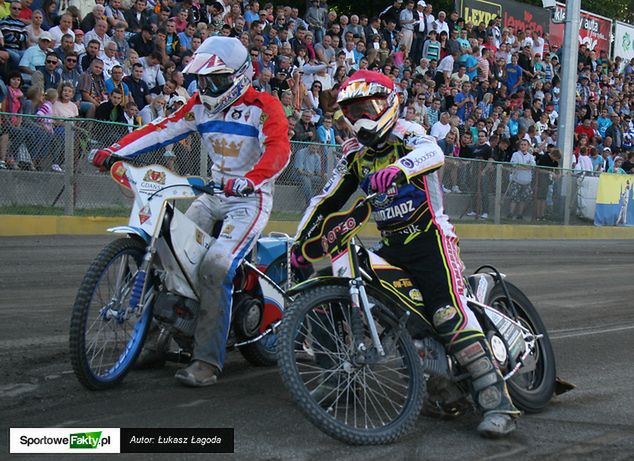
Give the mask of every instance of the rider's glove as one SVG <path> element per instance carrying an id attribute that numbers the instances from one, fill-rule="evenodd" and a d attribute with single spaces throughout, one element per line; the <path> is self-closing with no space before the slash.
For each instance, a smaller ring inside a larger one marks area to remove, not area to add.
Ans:
<path id="1" fill-rule="evenodd" d="M 374 174 L 370 179 L 370 188 L 375 191 L 379 193 L 385 193 L 391 187 L 397 176 L 401 171 L 400 169 L 394 166 L 389 166 Z"/>
<path id="2" fill-rule="evenodd" d="M 116 160 L 112 158 L 112 152 L 106 149 L 102 149 L 97 151 L 94 156 L 92 160 L 93 165 L 99 168 L 100 172 L 109 171 L 112 166 L 116 161 Z"/>
<path id="3" fill-rule="evenodd" d="M 244 197 L 254 192 L 255 188 L 254 184 L 250 179 L 246 178 L 232 178 L 227 181 L 223 189 L 225 195 L 228 196 Z"/>

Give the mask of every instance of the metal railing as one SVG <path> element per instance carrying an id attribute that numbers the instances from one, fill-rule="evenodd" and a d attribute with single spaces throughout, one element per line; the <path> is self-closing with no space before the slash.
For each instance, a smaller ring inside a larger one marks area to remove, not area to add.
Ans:
<path id="1" fill-rule="evenodd" d="M 107 147 L 129 132 L 131 126 L 85 119 L 61 119 L 1 113 L 0 148 L 6 149 L 6 160 L 13 169 L 0 170 L 0 214 L 49 215 L 128 216 L 132 201 L 130 192 L 120 187 L 107 175 L 98 172 L 86 159 L 86 154 L 92 149 Z M 522 224 L 539 223 L 580 224 L 589 222 L 577 218 L 577 211 L 584 211 L 580 204 L 595 201 L 593 196 L 580 197 L 578 185 L 591 178 L 578 177 L 575 172 L 557 169 L 531 168 L 529 187 L 518 192 L 510 178 L 516 167 L 508 163 L 486 162 L 449 157 L 440 172 L 445 190 L 445 210 L 455 222 L 502 223 Z M 322 189 L 341 153 L 338 146 L 291 142 L 291 160 L 276 182 L 272 220 L 297 220 L 305 210 L 308 199 Z M 181 174 L 207 176 L 209 169 L 208 155 L 197 133 L 173 145 L 136 157 L 139 162 L 162 164 Z M 547 221 L 537 220 L 541 213 L 544 208 Z M 508 216 L 513 205 L 514 215 Z"/>

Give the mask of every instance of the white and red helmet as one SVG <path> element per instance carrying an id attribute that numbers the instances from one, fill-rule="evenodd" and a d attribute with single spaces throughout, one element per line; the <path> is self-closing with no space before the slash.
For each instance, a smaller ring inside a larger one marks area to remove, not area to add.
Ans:
<path id="1" fill-rule="evenodd" d="M 395 124 L 399 115 L 399 100 L 392 80 L 382 73 L 366 70 L 360 70 L 351 75 L 342 85 L 339 91 L 337 101 L 344 115 L 351 125 L 360 143 L 366 146 L 373 146 L 387 135 Z"/>
<path id="2" fill-rule="evenodd" d="M 186 74 L 193 74 L 198 76 L 198 90 L 202 101 L 214 114 L 223 111 L 244 94 L 252 82 L 253 71 L 250 58 L 247 50 L 237 38 L 214 36 L 208 38 L 203 42 L 194 55 L 192 60 L 182 71 Z"/>

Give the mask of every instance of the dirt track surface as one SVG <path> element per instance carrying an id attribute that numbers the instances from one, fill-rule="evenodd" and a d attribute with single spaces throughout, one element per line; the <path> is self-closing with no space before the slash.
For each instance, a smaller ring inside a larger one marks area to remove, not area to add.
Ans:
<path id="1" fill-rule="evenodd" d="M 100 459 L 129 459 L 370 460 L 401 459 L 413 460 L 490 459 L 624 460 L 634 458 L 634 372 L 632 361 L 634 346 L 634 249 L 630 241 L 462 241 L 462 255 L 470 271 L 485 262 L 497 266 L 533 300 L 549 330 L 557 358 L 558 374 L 579 388 L 555 399 L 544 413 L 522 417 L 518 432 L 504 441 L 480 440 L 474 429 L 478 421 L 474 415 L 450 422 L 420 417 L 414 432 L 391 447 L 350 448 L 325 436 L 302 417 L 287 396 L 276 370 L 249 367 L 238 353 L 231 353 L 223 377 L 215 387 L 204 389 L 185 389 L 173 380 L 176 364 L 160 370 L 132 372 L 118 389 L 97 393 L 82 389 L 70 370 L 67 341 L 70 311 L 79 282 L 89 263 L 109 237 L 61 237 L 0 238 L 0 376 L 0 460 L 8 457 L 8 427 L 235 427 L 235 455 L 101 455 Z M 22 455 L 23 459 L 52 459 L 54 455 Z"/>

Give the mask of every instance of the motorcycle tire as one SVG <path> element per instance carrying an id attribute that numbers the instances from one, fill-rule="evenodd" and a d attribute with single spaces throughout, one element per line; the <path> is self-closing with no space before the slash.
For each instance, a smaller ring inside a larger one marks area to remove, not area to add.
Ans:
<path id="1" fill-rule="evenodd" d="M 507 381 L 508 391 L 516 407 L 528 413 L 538 413 L 546 407 L 554 394 L 556 381 L 556 367 L 554 353 L 545 327 L 537 311 L 531 302 L 518 287 L 508 282 L 504 282 L 511 298 L 520 323 L 536 335 L 544 335 L 541 339 L 537 340 L 536 359 L 536 370 L 523 374 L 521 370 Z M 487 304 L 512 317 L 507 305 L 507 298 L 501 285 L 497 284 L 492 290 L 488 297 Z"/>
<path id="2" fill-rule="evenodd" d="M 419 357 L 408 332 L 399 326 L 398 316 L 403 313 L 368 294 L 378 331 L 387 355 L 383 358 L 377 357 L 375 364 L 355 362 L 351 338 L 358 338 L 360 331 L 369 352 L 374 350 L 363 312 L 350 308 L 350 295 L 347 286 L 321 285 L 302 292 L 286 310 L 278 333 L 278 364 L 283 381 L 295 403 L 312 424 L 331 437 L 352 445 L 373 445 L 393 443 L 412 429 L 421 411 L 425 389 Z M 324 324 L 324 316 L 330 316 L 329 325 Z M 391 362 L 398 369 L 394 370 L 387 368 Z M 380 402 L 386 398 L 387 408 Z M 380 378 L 389 385 L 380 384 Z"/>
<path id="3" fill-rule="evenodd" d="M 255 366 L 270 367 L 276 365 L 277 361 L 277 334 L 272 332 L 267 335 L 256 342 L 239 347 L 240 352 L 249 363 Z M 277 258 L 269 265 L 264 273 L 277 283 L 282 288 L 288 289 L 287 282 L 287 272 L 286 267 L 287 261 L 286 254 Z"/>
<path id="4" fill-rule="evenodd" d="M 151 296 L 152 290 L 146 290 L 145 308 L 141 312 L 133 314 L 132 318 L 116 318 L 117 308 L 128 307 L 130 297 L 138 269 L 146 252 L 146 243 L 137 238 L 122 238 L 113 241 L 104 247 L 92 263 L 81 282 L 72 311 L 69 339 L 70 355 L 73 370 L 77 378 L 83 386 L 91 390 L 102 390 L 114 387 L 123 379 L 133 366 L 142 348 L 152 316 Z M 116 293 L 102 292 L 114 288 L 110 272 L 114 269 L 115 274 L 114 287 Z M 101 347 L 96 345 L 102 332 L 105 341 Z M 92 331 L 97 328 L 96 337 L 90 341 Z M 103 365 L 107 351 L 110 359 Z M 112 299 L 120 298 L 116 304 L 112 305 Z M 101 359 L 95 356 L 102 351 Z M 111 350 L 107 350 L 107 346 L 111 346 Z M 123 281 L 117 280 L 124 276 Z"/>

